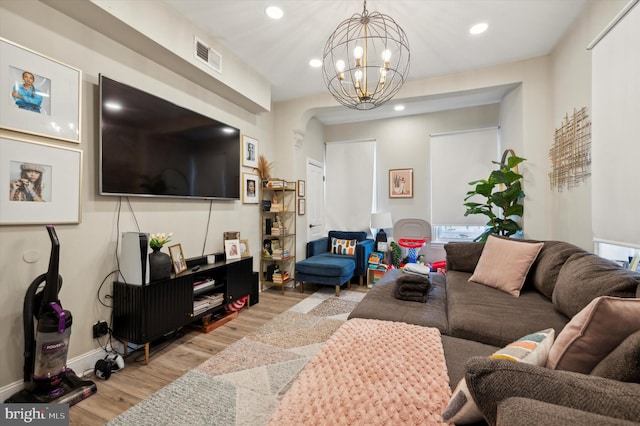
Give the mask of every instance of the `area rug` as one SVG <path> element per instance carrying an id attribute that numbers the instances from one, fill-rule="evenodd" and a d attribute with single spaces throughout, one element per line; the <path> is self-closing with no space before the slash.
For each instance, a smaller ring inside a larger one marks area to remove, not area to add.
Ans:
<path id="1" fill-rule="evenodd" d="M 265 425 L 295 378 L 326 341 L 346 320 L 349 314 L 366 293 L 342 290 L 339 298 L 334 296 L 334 288 L 324 287 L 244 338 L 231 345 L 200 365 L 109 422 L 111 426 L 128 425 Z"/>

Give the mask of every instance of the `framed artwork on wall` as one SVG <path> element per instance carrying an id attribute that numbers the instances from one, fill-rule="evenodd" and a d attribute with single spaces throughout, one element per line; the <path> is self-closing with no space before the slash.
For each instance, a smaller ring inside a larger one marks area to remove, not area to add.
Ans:
<path id="1" fill-rule="evenodd" d="M 0 182 L 5 182 L 0 188 L 0 225 L 47 224 L 68 224 L 80 222 L 82 161 L 82 151 L 57 146 L 1 137 L 0 142 Z"/>
<path id="2" fill-rule="evenodd" d="M 251 137 L 243 134 L 242 137 L 242 165 L 247 167 L 251 167 L 255 168 L 258 167 L 258 140 Z"/>
<path id="3" fill-rule="evenodd" d="M 0 128 L 63 140 L 80 144 L 81 124 L 81 110 L 80 106 L 82 71 L 2 38 L 0 39 Z"/>
<path id="4" fill-rule="evenodd" d="M 168 247 L 168 248 L 172 263 L 173 267 L 175 273 L 178 274 L 186 270 L 187 268 L 186 262 L 184 256 L 181 244 L 176 244 Z"/>
<path id="5" fill-rule="evenodd" d="M 305 215 L 306 205 L 305 199 L 300 198 L 299 200 L 298 198 L 298 215 Z"/>
<path id="6" fill-rule="evenodd" d="M 389 169 L 389 198 L 413 198 L 413 168 L 408 168 L 404 169 Z"/>
<path id="7" fill-rule="evenodd" d="M 305 184 L 305 180 L 298 180 L 298 188 L 297 186 L 298 192 L 298 197 L 305 197 L 306 191 Z"/>
<path id="8" fill-rule="evenodd" d="M 259 176 L 254 174 L 246 173 L 242 173 L 243 178 L 242 193 L 242 202 L 248 204 L 258 204 L 258 193 L 257 189 L 259 180 Z"/>

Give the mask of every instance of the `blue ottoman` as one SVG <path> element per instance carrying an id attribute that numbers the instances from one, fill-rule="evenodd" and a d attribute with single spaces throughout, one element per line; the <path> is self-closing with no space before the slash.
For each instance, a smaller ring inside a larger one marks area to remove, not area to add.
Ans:
<path id="1" fill-rule="evenodd" d="M 346 283 L 349 285 L 350 279 L 354 276 L 355 262 L 352 258 L 340 255 L 325 253 L 319 255 L 313 256 L 302 261 L 297 262 L 295 266 L 295 277 L 296 281 L 300 282 L 300 291 L 303 292 L 303 282 L 308 282 L 320 285 L 330 285 L 335 286 L 336 296 L 340 296 L 340 287 Z"/>

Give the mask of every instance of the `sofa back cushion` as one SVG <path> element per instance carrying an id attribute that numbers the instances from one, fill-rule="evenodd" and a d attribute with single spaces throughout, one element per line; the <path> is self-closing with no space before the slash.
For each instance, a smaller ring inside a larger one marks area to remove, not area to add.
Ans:
<path id="1" fill-rule="evenodd" d="M 346 240 L 356 240 L 359 242 L 365 240 L 367 236 L 366 232 L 356 231 L 341 231 L 333 230 L 328 232 L 329 244 L 331 244 L 332 237 L 333 238 L 341 239 Z"/>
<path id="2" fill-rule="evenodd" d="M 622 268 L 614 262 L 586 252 L 579 252 L 571 255 L 560 270 L 552 297 L 553 305 L 558 311 L 571 318 L 588 305 L 591 301 L 600 296 L 610 296 L 628 298 L 636 297 L 637 289 L 640 284 L 640 273 L 635 272 Z"/>
<path id="3" fill-rule="evenodd" d="M 595 367 L 590 374 L 593 375 L 619 381 L 640 383 L 640 329 L 629 336 L 601 361 Z"/>
<path id="4" fill-rule="evenodd" d="M 531 268 L 525 287 L 531 285 L 538 291 L 551 300 L 554 289 L 561 269 L 570 256 L 576 253 L 587 253 L 578 247 L 569 243 L 560 241 L 545 241 L 543 247 Z"/>
<path id="5" fill-rule="evenodd" d="M 485 243 L 483 242 L 455 242 L 445 244 L 444 248 L 446 253 L 446 266 L 447 270 L 453 270 L 463 272 L 473 273 L 482 253 Z"/>

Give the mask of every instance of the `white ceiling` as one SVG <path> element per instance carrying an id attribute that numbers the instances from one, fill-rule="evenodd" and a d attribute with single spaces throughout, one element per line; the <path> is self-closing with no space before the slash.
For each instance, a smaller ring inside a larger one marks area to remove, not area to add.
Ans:
<path id="1" fill-rule="evenodd" d="M 409 80 L 420 79 L 530 58 L 549 54 L 556 44 L 585 6 L 589 0 L 368 0 L 366 9 L 389 15 L 403 28 L 409 41 L 411 56 Z M 308 63 L 311 58 L 321 59 L 326 41 L 341 21 L 363 11 L 363 2 L 358 0 L 163 0 L 168 4 L 263 75 L 272 85 L 272 101 L 281 101 L 326 92 L 320 68 L 311 68 Z M 284 9 L 284 17 L 276 21 L 267 17 L 263 10 L 272 3 Z M 467 30 L 480 20 L 489 23 L 489 31 L 479 36 L 471 36 Z M 479 102 L 480 93 L 473 93 L 474 102 Z M 338 116 L 344 116 L 345 108 L 340 106 Z M 457 102 L 464 102 L 464 96 L 458 96 Z M 493 92 L 488 98 L 498 96 Z M 353 111 L 361 116 L 363 112 Z"/>

